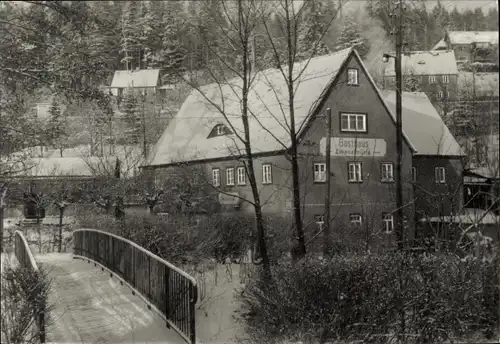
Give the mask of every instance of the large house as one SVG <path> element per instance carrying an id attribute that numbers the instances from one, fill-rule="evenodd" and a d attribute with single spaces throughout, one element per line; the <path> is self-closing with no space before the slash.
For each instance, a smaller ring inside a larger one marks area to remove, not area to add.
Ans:
<path id="1" fill-rule="evenodd" d="M 434 47 L 433 50 L 454 50 L 457 61 L 460 65 L 465 62 L 482 62 L 498 64 L 498 31 L 482 31 L 478 32 L 472 31 L 449 31 L 445 33 L 445 37 L 438 42 Z"/>
<path id="2" fill-rule="evenodd" d="M 454 52 L 450 50 L 443 51 L 417 51 L 404 53 L 402 56 L 402 61 L 403 87 L 409 91 L 414 91 L 409 88 L 413 82 L 416 89 L 426 93 L 433 103 L 440 103 L 454 101 L 457 97 L 457 84 L 458 70 Z M 395 66 L 392 62 L 386 64 L 383 76 L 383 85 L 384 89 L 395 89 Z"/>
<path id="3" fill-rule="evenodd" d="M 395 198 L 396 130 L 394 106 L 395 93 L 380 92 L 355 49 L 347 49 L 293 65 L 299 81 L 295 94 L 295 128 L 298 140 L 301 203 L 304 225 L 323 222 L 326 180 L 331 177 L 331 207 L 336 230 L 343 226 L 358 227 L 360 232 L 371 229 L 388 238 L 392 236 L 394 226 L 393 213 L 396 207 Z M 207 85 L 202 88 L 203 96 L 196 89 L 187 98 L 162 135 L 144 167 L 158 172 L 173 171 L 186 164 L 199 167 L 204 173 L 212 194 L 227 211 L 243 212 L 252 210 L 252 205 L 240 199 L 252 200 L 252 193 L 247 180 L 243 143 L 237 138 L 243 134 L 240 102 L 236 91 L 239 83 L 237 79 L 222 85 Z M 291 165 L 288 158 L 291 145 L 289 130 L 290 117 L 287 108 L 286 84 L 279 70 L 271 69 L 257 73 L 249 97 L 249 111 L 250 141 L 261 202 L 264 213 L 292 217 L 292 180 Z M 461 180 L 460 149 L 425 95 L 406 93 L 403 104 L 411 104 L 411 108 L 404 111 L 403 166 L 405 216 L 412 220 L 417 206 L 433 211 L 424 201 L 432 203 L 436 200 L 423 197 L 415 203 L 415 194 L 435 193 L 454 188 L 457 180 Z M 328 133 L 331 139 L 331 174 L 326 176 L 325 144 Z M 327 133 L 325 117 L 328 108 L 332 117 L 332 131 Z M 406 236 L 409 241 L 413 236 L 413 221 L 408 221 Z M 226 117 L 216 108 L 223 104 Z M 440 211 L 452 211 L 443 207 Z"/>

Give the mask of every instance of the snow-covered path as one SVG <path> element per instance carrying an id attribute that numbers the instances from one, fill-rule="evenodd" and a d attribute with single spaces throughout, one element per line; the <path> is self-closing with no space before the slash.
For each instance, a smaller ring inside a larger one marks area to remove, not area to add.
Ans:
<path id="1" fill-rule="evenodd" d="M 36 256 L 37 262 L 48 269 L 50 275 L 53 279 L 53 291 L 48 302 L 54 307 L 51 313 L 52 318 L 47 331 L 47 342 L 68 343 L 176 343 L 185 343 L 177 333 L 166 328 L 165 322 L 153 311 L 148 309 L 145 303 L 138 297 L 133 295 L 130 289 L 125 286 L 120 285 L 119 281 L 97 267 L 81 260 L 73 259 L 71 254 L 45 254 Z"/>

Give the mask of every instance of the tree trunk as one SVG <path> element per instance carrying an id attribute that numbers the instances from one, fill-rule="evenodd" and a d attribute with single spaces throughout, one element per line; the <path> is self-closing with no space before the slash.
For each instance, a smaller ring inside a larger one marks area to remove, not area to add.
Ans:
<path id="1" fill-rule="evenodd" d="M 63 219 L 65 207 L 59 207 L 59 237 L 58 248 L 58 252 L 61 253 L 62 251 L 62 237 Z"/>
<path id="2" fill-rule="evenodd" d="M 286 23 L 287 37 L 288 69 L 288 92 L 289 100 L 290 122 L 290 132 L 291 146 L 290 151 L 292 170 L 292 180 L 294 215 L 294 220 L 296 229 L 297 241 L 296 247 L 292 248 L 292 259 L 302 259 L 306 254 L 306 248 L 302 221 L 300 205 L 300 190 L 299 173 L 297 147 L 297 139 L 295 129 L 294 97 L 293 68 L 295 46 L 292 41 L 292 35 L 291 20 L 289 12 L 289 5 L 287 0 L 286 2 Z"/>

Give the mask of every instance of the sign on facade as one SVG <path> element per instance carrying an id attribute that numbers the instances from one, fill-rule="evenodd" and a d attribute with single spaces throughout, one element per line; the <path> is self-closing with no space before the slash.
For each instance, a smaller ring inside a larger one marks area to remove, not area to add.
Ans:
<path id="1" fill-rule="evenodd" d="M 219 193 L 218 197 L 220 205 L 239 205 L 240 201 L 239 194 L 236 192 L 233 192 L 229 193 Z"/>
<path id="2" fill-rule="evenodd" d="M 368 157 L 382 157 L 386 155 L 386 141 L 383 139 L 357 138 L 333 137 L 331 140 L 331 156 Z M 320 142 L 320 153 L 325 156 L 326 153 L 326 138 L 322 138 Z"/>

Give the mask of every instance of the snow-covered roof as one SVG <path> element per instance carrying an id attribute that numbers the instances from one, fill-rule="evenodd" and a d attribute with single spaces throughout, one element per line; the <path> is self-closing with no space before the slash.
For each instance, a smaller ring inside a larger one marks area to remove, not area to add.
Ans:
<path id="1" fill-rule="evenodd" d="M 499 96 L 499 73 L 483 73 L 463 72 L 458 73 L 458 87 L 463 90 L 472 92 L 473 88 L 471 87 L 475 86 L 475 91 L 477 96 Z"/>
<path id="2" fill-rule="evenodd" d="M 217 124 L 224 123 L 229 127 L 233 127 L 239 135 L 244 135 L 241 119 L 241 110 L 239 97 L 241 80 L 233 79 L 222 85 L 216 84 L 206 85 L 201 88 L 203 95 L 197 90 L 192 91 L 166 129 L 153 150 L 152 158 L 148 165 L 161 165 L 184 161 L 218 158 L 241 154 L 244 150 L 242 143 L 232 135 L 219 136 L 207 139 L 208 135 Z M 289 133 L 285 123 L 289 123 L 287 104 L 287 86 L 281 72 L 276 69 L 268 69 L 257 74 L 249 94 L 249 108 L 251 112 L 249 119 L 253 152 L 258 153 L 276 151 L 288 148 L 290 141 Z M 341 67 L 353 50 L 350 48 L 327 55 L 321 56 L 294 65 L 295 75 L 304 70 L 300 76 L 295 95 L 295 107 L 296 133 L 301 130 L 306 120 L 314 110 L 327 86 L 333 81 Z M 229 125 L 214 105 L 223 106 L 231 125 Z"/>
<path id="3" fill-rule="evenodd" d="M 89 177 L 94 175 L 93 169 L 102 167 L 107 169 L 114 165 L 114 159 L 110 159 L 94 157 L 90 157 L 85 159 L 73 157 L 69 158 L 62 158 L 32 158 L 20 163 L 16 163 L 18 173 L 11 177 L 32 177 L 36 178 L 45 177 L 55 177 L 59 176 L 72 177 Z"/>
<path id="4" fill-rule="evenodd" d="M 451 45 L 459 44 L 460 45 L 476 43 L 485 43 L 487 42 L 493 44 L 498 44 L 498 31 L 449 31 L 448 35 Z"/>
<path id="5" fill-rule="evenodd" d="M 495 215 L 492 211 L 488 212 L 484 209 L 470 208 L 464 208 L 460 214 L 453 216 L 444 216 L 438 217 L 424 218 L 419 221 L 424 222 L 428 222 L 453 223 L 467 225 L 478 223 L 477 224 L 485 225 L 498 224 L 500 221 L 500 216 Z"/>
<path id="6" fill-rule="evenodd" d="M 417 151 L 414 155 L 436 155 L 461 156 L 462 152 L 459 145 L 441 118 L 439 114 L 425 93 L 421 92 L 403 92 L 402 98 L 403 114 L 403 129 L 410 141 L 414 146 Z M 385 90 L 381 92 L 387 105 L 395 112 L 396 92 Z"/>
<path id="7" fill-rule="evenodd" d="M 457 74 L 458 70 L 454 52 L 452 50 L 440 51 L 416 51 L 407 53 L 402 55 L 402 64 L 403 74 L 408 75 L 450 75 Z M 384 73 L 385 76 L 395 76 L 395 67 L 393 61 L 390 61 L 386 66 Z"/>
<path id="8" fill-rule="evenodd" d="M 447 45 L 444 39 L 442 39 L 430 50 L 447 50 Z"/>
<path id="9" fill-rule="evenodd" d="M 159 84 L 159 79 L 160 69 L 147 69 L 145 70 L 139 70 L 129 71 L 125 70 L 115 71 L 113 79 L 110 88 L 125 88 L 132 87 L 136 88 L 155 87 Z"/>

